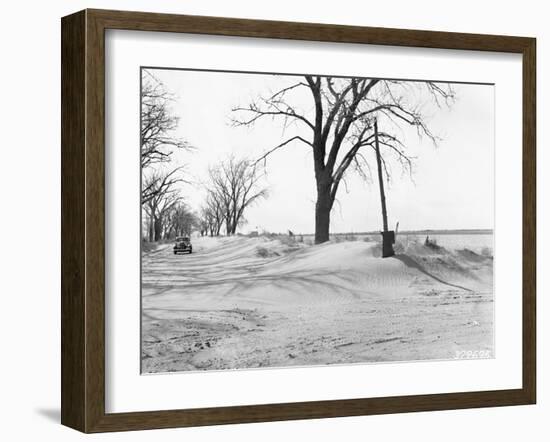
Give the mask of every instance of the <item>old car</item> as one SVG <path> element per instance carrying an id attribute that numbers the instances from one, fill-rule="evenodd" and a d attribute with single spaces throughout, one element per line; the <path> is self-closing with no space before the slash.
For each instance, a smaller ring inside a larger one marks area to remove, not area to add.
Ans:
<path id="1" fill-rule="evenodd" d="M 189 237 L 177 237 L 174 245 L 173 250 L 174 254 L 182 253 L 187 252 L 190 254 L 192 253 L 192 245 Z"/>

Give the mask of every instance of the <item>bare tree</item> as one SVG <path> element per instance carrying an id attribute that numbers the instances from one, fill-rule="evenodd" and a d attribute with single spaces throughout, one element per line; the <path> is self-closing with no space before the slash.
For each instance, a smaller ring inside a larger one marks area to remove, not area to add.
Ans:
<path id="1" fill-rule="evenodd" d="M 236 159 L 230 156 L 230 158 L 209 169 L 210 186 L 209 191 L 210 203 L 214 205 L 216 209 L 214 217 L 221 215 L 226 225 L 226 231 L 227 235 L 235 234 L 238 226 L 243 224 L 245 220 L 244 215 L 245 210 L 260 199 L 265 198 L 268 196 L 267 188 L 260 187 L 260 182 L 262 175 L 258 170 L 256 164 L 247 159 Z M 217 232 L 218 234 L 222 224 L 217 224 L 218 228 Z M 215 219 L 219 222 L 219 218 Z"/>
<path id="2" fill-rule="evenodd" d="M 168 215 L 173 208 L 182 201 L 178 189 L 174 186 L 177 180 L 166 178 L 173 175 L 174 172 L 168 173 L 160 171 L 155 171 L 146 178 L 144 183 L 144 187 L 149 188 L 151 196 L 141 205 L 149 219 L 148 228 L 148 237 L 149 241 L 157 241 L 162 238 L 166 223 L 168 219 Z"/>
<path id="3" fill-rule="evenodd" d="M 201 211 L 201 234 L 208 234 L 211 236 L 219 236 L 222 227 L 225 220 L 225 213 L 221 197 L 213 190 L 208 190 L 205 204 Z"/>
<path id="4" fill-rule="evenodd" d="M 338 189 L 348 170 L 356 170 L 365 178 L 370 168 L 364 149 L 374 149 L 373 121 L 376 116 L 384 127 L 399 129 L 402 124 L 416 128 L 419 136 L 425 135 L 436 144 L 437 138 L 429 129 L 421 109 L 427 97 L 438 105 L 442 102 L 450 104 L 454 98 L 454 92 L 450 87 L 431 82 L 419 83 L 363 78 L 337 78 L 308 75 L 266 97 L 261 97 L 247 106 L 234 108 L 233 124 L 237 126 L 251 126 L 264 117 L 281 120 L 285 129 L 292 124 L 305 128 L 306 132 L 300 129 L 280 143 L 264 153 L 257 161 L 263 161 L 274 152 L 292 143 L 300 143 L 311 149 L 317 190 L 315 214 L 315 243 L 329 241 L 330 214 L 337 195 Z M 412 174 L 412 158 L 400 138 L 386 129 L 379 133 L 379 143 L 384 149 L 382 161 L 387 179 L 391 176 L 386 159 L 393 156 L 405 170 Z M 300 107 L 299 103 L 304 101 L 303 96 L 308 101 L 308 105 Z"/>
<path id="5" fill-rule="evenodd" d="M 190 236 L 193 231 L 199 227 L 199 221 L 197 215 L 190 210 L 184 202 L 179 202 L 171 208 L 166 217 L 166 223 L 164 230 L 163 237 L 166 239 L 182 236 Z"/>
<path id="6" fill-rule="evenodd" d="M 174 149 L 190 149 L 190 145 L 173 134 L 179 123 L 179 118 L 175 116 L 170 106 L 174 100 L 174 96 L 167 91 L 163 83 L 147 70 L 143 70 L 141 94 L 141 132 L 140 136 L 141 152 L 141 164 L 142 168 L 146 168 L 156 163 L 169 161 Z"/>
<path id="7" fill-rule="evenodd" d="M 210 234 L 211 230 L 211 219 L 209 215 L 208 210 L 206 207 L 202 207 L 200 211 L 199 220 L 199 231 L 201 236 L 206 236 Z"/>
<path id="8" fill-rule="evenodd" d="M 165 172 L 157 170 L 154 170 L 146 176 L 142 185 L 142 192 L 141 203 L 145 204 L 160 194 L 161 195 L 174 190 L 174 185 L 181 182 L 187 182 L 180 178 L 178 174 L 184 167 L 179 167 L 169 172 Z M 142 169 L 142 174 L 145 175 L 145 173 Z"/>

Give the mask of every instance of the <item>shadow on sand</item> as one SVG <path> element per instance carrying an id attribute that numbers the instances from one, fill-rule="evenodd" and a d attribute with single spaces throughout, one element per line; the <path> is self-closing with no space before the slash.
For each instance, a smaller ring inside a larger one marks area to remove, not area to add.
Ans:
<path id="1" fill-rule="evenodd" d="M 470 292 L 474 291 L 466 287 L 451 283 L 443 280 L 429 272 L 420 264 L 412 258 L 404 254 L 397 254 L 392 257 L 398 260 L 407 266 L 415 269 L 426 275 L 431 278 L 445 285 L 452 287 L 461 289 Z"/>

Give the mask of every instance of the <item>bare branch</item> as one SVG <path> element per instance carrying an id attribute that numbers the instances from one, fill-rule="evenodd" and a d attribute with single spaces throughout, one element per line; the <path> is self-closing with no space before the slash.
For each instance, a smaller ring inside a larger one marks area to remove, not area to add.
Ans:
<path id="1" fill-rule="evenodd" d="M 174 132 L 179 123 L 179 118 L 173 114 L 170 108 L 170 104 L 174 101 L 174 96 L 168 92 L 162 82 L 155 77 L 150 71 L 144 69 L 144 74 L 141 93 L 141 131 L 140 135 L 141 155 L 141 164 L 142 168 L 146 168 L 156 163 L 169 161 L 174 149 L 192 149 L 192 147 L 185 141 L 175 136 Z"/>
<path id="2" fill-rule="evenodd" d="M 242 159 L 238 160 L 231 156 L 229 159 L 215 166 L 210 168 L 209 174 L 210 182 L 208 193 L 211 200 L 209 206 L 215 205 L 215 211 L 207 215 L 217 217 L 219 213 L 223 215 L 223 221 L 226 225 L 226 231 L 228 235 L 235 234 L 237 227 L 244 222 L 244 213 L 246 209 L 260 199 L 267 197 L 268 193 L 267 189 L 259 186 L 259 182 L 262 176 L 258 171 L 254 163 L 246 159 Z M 220 218 L 215 218 L 218 223 Z"/>
<path id="3" fill-rule="evenodd" d="M 313 147 L 312 143 L 308 141 L 300 136 L 295 136 L 291 138 L 290 138 L 266 152 L 260 157 L 256 160 L 254 161 L 253 166 L 262 161 L 265 163 L 266 158 L 271 154 L 277 150 L 287 145 L 294 141 L 299 141 L 311 147 Z"/>
<path id="4" fill-rule="evenodd" d="M 441 83 L 388 80 L 373 78 L 342 78 L 305 75 L 305 82 L 298 82 L 271 94 L 246 108 L 235 108 L 235 112 L 248 112 L 247 118 L 239 120 L 239 124 L 247 126 L 266 116 L 282 121 L 283 131 L 293 122 L 304 123 L 312 130 L 312 134 L 300 132 L 301 126 L 296 126 L 297 132 L 263 154 L 254 164 L 266 160 L 268 156 L 297 140 L 312 147 L 314 169 L 317 188 L 316 221 L 316 243 L 328 240 L 328 220 L 327 215 L 336 199 L 338 188 L 350 167 L 366 180 L 370 175 L 369 160 L 360 152 L 373 144 L 372 124 L 375 117 L 382 117 L 380 143 L 383 148 L 382 159 L 383 171 L 387 180 L 391 177 L 391 163 L 395 162 L 413 179 L 414 157 L 408 147 L 403 144 L 404 128 L 411 127 L 415 129 L 419 138 L 426 136 L 436 145 L 440 138 L 430 130 L 424 110 L 424 104 L 433 101 L 437 107 L 444 103 L 449 105 L 456 99 L 452 87 Z M 309 116 L 299 105 L 293 92 L 302 86 L 311 91 L 312 104 Z M 400 137 L 390 133 L 389 129 L 402 132 Z"/>

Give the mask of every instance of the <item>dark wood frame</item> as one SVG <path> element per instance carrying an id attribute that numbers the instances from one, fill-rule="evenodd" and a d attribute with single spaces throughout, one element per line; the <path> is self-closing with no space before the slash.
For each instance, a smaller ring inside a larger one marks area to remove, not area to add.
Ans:
<path id="1" fill-rule="evenodd" d="M 97 432 L 333 417 L 526 404 L 534 404 L 536 399 L 536 103 L 536 40 L 532 38 L 345 26 L 100 10 L 86 10 L 62 18 L 62 335 L 62 396 L 61 419 L 63 424 L 85 432 Z M 104 182 L 105 126 L 105 88 L 104 81 L 105 29 L 119 29 L 336 42 L 517 53 L 523 56 L 523 338 L 523 386 L 519 389 L 308 402 L 105 414 L 105 274 L 104 263 L 105 235 L 105 186 Z"/>

